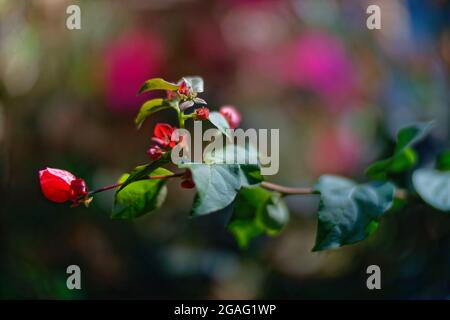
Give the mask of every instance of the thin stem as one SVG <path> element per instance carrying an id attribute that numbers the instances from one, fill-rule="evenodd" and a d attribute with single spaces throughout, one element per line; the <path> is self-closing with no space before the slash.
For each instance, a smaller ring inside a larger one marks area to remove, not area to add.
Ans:
<path id="1" fill-rule="evenodd" d="M 184 112 L 180 110 L 179 106 L 179 102 L 177 102 L 176 108 L 178 117 L 179 127 L 179 128 L 184 129 L 185 127 L 185 123 Z"/>
<path id="2" fill-rule="evenodd" d="M 273 183 L 272 182 L 262 181 L 260 186 L 269 190 L 279 192 L 284 195 L 306 195 L 317 194 L 320 193 L 313 188 L 306 187 L 302 188 L 297 188 L 289 187 Z M 176 173 L 169 175 L 163 175 L 149 176 L 140 180 L 153 179 L 166 179 L 185 176 L 185 171 L 182 172 Z M 99 188 L 88 193 L 90 195 L 113 189 L 119 187 L 124 183 L 118 183 Z M 398 199 L 406 199 L 408 195 L 406 190 L 402 189 L 397 189 L 394 196 Z"/>
<path id="3" fill-rule="evenodd" d="M 314 194 L 316 193 L 313 188 L 296 188 L 288 187 L 273 183 L 265 181 L 263 181 L 262 183 L 261 181 L 261 186 L 265 188 L 273 191 L 277 191 L 285 195 L 303 195 Z"/>
<path id="4" fill-rule="evenodd" d="M 314 190 L 313 188 L 296 188 L 288 187 L 269 182 L 265 181 L 263 181 L 262 183 L 261 181 L 261 186 L 269 190 L 275 191 L 279 192 L 284 195 L 302 195 L 319 194 L 319 192 Z M 396 198 L 401 200 L 405 200 L 408 196 L 407 190 L 403 189 L 396 189 L 394 196 Z"/>
<path id="5" fill-rule="evenodd" d="M 166 179 L 184 176 L 185 172 L 178 172 L 180 173 L 176 173 L 169 175 L 161 175 L 149 176 L 138 181 L 144 180 L 151 179 Z M 102 187 L 89 192 L 88 194 L 91 195 L 101 192 L 113 189 L 121 186 L 124 183 L 118 183 L 114 184 Z"/>
<path id="6" fill-rule="evenodd" d="M 184 129 L 185 127 L 185 120 L 183 116 L 181 116 L 179 119 L 179 125 L 181 129 Z M 184 114 L 180 114 L 182 115 Z"/>

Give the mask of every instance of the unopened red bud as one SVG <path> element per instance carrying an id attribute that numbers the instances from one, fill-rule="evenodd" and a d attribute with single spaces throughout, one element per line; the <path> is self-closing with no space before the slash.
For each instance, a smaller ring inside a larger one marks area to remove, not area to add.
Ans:
<path id="1" fill-rule="evenodd" d="M 209 109 L 205 107 L 202 107 L 197 109 L 196 108 L 194 116 L 194 120 L 207 120 L 209 116 Z"/>
<path id="2" fill-rule="evenodd" d="M 87 196 L 87 189 L 85 181 L 83 179 L 75 177 L 72 173 L 64 170 L 52 168 L 47 168 L 39 171 L 39 178 L 42 192 L 47 199 L 51 201 L 61 203 L 69 200 L 76 201 L 79 197 Z"/>
<path id="3" fill-rule="evenodd" d="M 147 151 L 148 156 L 149 155 L 151 159 L 155 161 L 161 158 L 162 154 L 162 149 L 158 146 L 156 145 L 152 145 Z"/>

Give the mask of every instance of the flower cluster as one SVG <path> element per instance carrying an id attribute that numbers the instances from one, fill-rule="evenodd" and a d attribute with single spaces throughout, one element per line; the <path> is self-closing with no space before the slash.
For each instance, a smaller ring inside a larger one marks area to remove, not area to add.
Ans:
<path id="1" fill-rule="evenodd" d="M 87 187 L 85 181 L 69 172 L 64 170 L 49 168 L 39 171 L 41 189 L 46 198 L 54 202 L 61 202 L 72 201 L 74 206 L 78 205 L 81 203 L 88 204 L 92 198 L 88 197 Z M 203 106 L 197 107 L 192 113 L 184 114 L 187 109 L 197 104 L 206 105 L 206 101 L 198 97 L 198 93 L 203 92 L 203 83 L 201 79 L 196 77 L 187 77 L 182 79 L 176 84 L 164 82 L 167 86 L 166 91 L 166 100 L 169 105 L 175 105 L 178 112 L 180 123 L 180 127 L 184 127 L 184 120 L 191 119 L 198 121 L 208 120 L 210 115 L 210 110 Z M 178 136 L 173 134 L 178 128 L 166 123 L 157 123 L 154 128 L 150 146 L 147 150 L 148 155 L 153 162 L 161 159 L 166 154 L 176 145 L 183 142 L 183 136 Z M 222 106 L 219 111 L 226 121 L 231 129 L 237 128 L 241 120 L 241 116 L 234 106 Z M 181 177 L 181 186 L 184 188 L 194 188 L 195 184 L 190 170 L 186 170 Z M 144 84 L 143 91 L 147 90 Z"/>
<path id="2" fill-rule="evenodd" d="M 191 79 L 183 78 L 180 82 L 176 91 L 177 94 L 180 101 L 179 107 L 182 112 L 192 107 L 196 104 L 200 104 L 205 105 L 208 103 L 203 99 L 198 97 L 198 93 L 203 91 L 203 86 L 195 83 L 196 79 L 194 78 Z M 173 97 L 173 93 L 168 95 Z M 205 119 L 206 120 L 207 116 Z"/>

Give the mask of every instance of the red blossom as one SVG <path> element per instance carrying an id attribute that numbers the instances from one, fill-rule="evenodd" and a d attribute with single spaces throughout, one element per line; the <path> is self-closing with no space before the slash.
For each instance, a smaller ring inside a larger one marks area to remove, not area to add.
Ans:
<path id="1" fill-rule="evenodd" d="M 152 141 L 160 145 L 161 147 L 166 148 L 168 147 L 173 148 L 177 143 L 176 141 L 172 141 L 171 136 L 172 138 L 172 134 L 176 128 L 175 128 L 170 125 L 166 123 L 159 123 L 155 125 Z"/>
<path id="2" fill-rule="evenodd" d="M 64 170 L 51 168 L 47 168 L 39 171 L 39 178 L 42 192 L 47 199 L 51 201 L 61 203 L 70 200 L 77 202 L 79 197 L 87 196 L 87 188 L 84 180 L 80 178 L 76 178 L 72 173 Z"/>
<path id="3" fill-rule="evenodd" d="M 209 109 L 205 107 L 202 107 L 195 110 L 194 120 L 207 120 L 209 116 Z"/>
<path id="4" fill-rule="evenodd" d="M 235 107 L 231 106 L 224 106 L 220 108 L 219 112 L 224 116 L 228 123 L 231 129 L 234 129 L 238 127 L 240 123 L 241 119 L 241 115 L 240 114 Z"/>

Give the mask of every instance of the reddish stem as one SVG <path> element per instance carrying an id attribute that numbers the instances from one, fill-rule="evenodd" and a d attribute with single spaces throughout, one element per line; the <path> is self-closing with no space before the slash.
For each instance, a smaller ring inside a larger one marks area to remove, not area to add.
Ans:
<path id="1" fill-rule="evenodd" d="M 178 172 L 180 173 L 176 173 L 168 175 L 163 175 L 149 176 L 140 180 L 153 179 L 165 179 L 179 177 L 183 176 L 186 173 L 184 172 Z M 89 192 L 89 195 L 92 195 L 101 192 L 113 189 L 118 187 L 122 185 L 124 183 L 117 183 L 115 184 L 114 184 L 102 187 Z"/>

